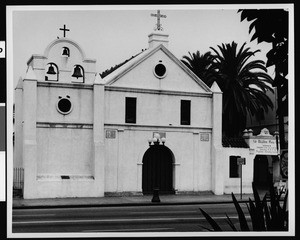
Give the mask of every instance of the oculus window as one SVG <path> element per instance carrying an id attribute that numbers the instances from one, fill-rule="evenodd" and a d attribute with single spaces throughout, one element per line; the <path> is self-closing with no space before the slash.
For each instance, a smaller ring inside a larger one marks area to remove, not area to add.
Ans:
<path id="1" fill-rule="evenodd" d="M 161 78 L 160 79 L 165 77 L 167 73 L 167 71 L 166 66 L 162 63 L 161 59 L 158 64 L 156 64 L 153 70 L 154 74 L 157 78 Z"/>
<path id="2" fill-rule="evenodd" d="M 65 115 L 70 113 L 72 110 L 72 104 L 70 100 L 68 99 L 71 97 L 67 96 L 66 98 L 59 97 L 59 99 L 57 103 L 57 108 L 58 112 Z"/>
<path id="3" fill-rule="evenodd" d="M 125 123 L 136 123 L 136 98 L 130 97 L 126 97 L 125 102 Z"/>

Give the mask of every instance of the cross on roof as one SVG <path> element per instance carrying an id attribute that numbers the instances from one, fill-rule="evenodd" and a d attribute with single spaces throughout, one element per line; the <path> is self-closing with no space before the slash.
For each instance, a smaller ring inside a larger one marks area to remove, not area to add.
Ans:
<path id="1" fill-rule="evenodd" d="M 64 38 L 66 35 L 66 31 L 70 31 L 71 30 L 67 29 L 65 24 L 64 23 L 64 28 L 60 28 L 59 30 L 62 30 L 64 33 Z"/>
<path id="2" fill-rule="evenodd" d="M 160 18 L 165 18 L 168 16 L 160 14 L 160 10 L 157 10 L 157 14 L 152 14 L 150 15 L 157 18 L 157 21 L 156 28 L 154 28 L 154 30 L 158 30 L 162 31 L 163 30 L 162 25 L 160 22 Z"/>

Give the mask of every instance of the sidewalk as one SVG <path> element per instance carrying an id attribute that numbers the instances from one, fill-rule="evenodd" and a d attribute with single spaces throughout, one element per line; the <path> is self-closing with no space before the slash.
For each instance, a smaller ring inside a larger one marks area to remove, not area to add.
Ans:
<path id="1" fill-rule="evenodd" d="M 45 208 L 80 207 L 97 207 L 120 206 L 139 206 L 162 205 L 181 205 L 198 204 L 221 203 L 232 203 L 232 199 L 231 194 L 219 195 L 215 195 L 212 193 L 208 193 L 207 192 L 194 195 L 187 194 L 167 195 L 159 195 L 160 201 L 159 203 L 151 203 L 152 195 L 140 196 L 122 196 L 112 197 L 78 198 L 64 198 L 42 199 L 21 199 L 19 198 L 13 199 L 13 209 L 30 208 Z M 243 194 L 242 199 L 240 199 L 240 194 L 235 194 L 236 199 L 240 202 L 248 202 L 249 198 L 253 199 L 253 194 Z"/>

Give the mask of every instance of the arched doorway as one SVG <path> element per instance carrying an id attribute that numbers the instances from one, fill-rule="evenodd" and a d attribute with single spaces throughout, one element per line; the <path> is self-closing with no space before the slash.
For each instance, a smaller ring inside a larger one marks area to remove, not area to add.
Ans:
<path id="1" fill-rule="evenodd" d="M 156 144 L 150 146 L 148 150 L 145 153 L 143 157 L 142 178 L 142 188 L 143 194 L 152 194 L 154 188 L 158 188 L 160 194 L 174 194 L 175 192 L 173 186 L 173 155 L 170 149 L 163 145 Z"/>

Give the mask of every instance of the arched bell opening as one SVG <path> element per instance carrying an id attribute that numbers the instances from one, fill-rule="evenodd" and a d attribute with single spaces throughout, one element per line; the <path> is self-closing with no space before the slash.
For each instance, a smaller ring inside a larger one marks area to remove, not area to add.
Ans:
<path id="1" fill-rule="evenodd" d="M 149 194 L 153 194 L 154 187 L 159 189 L 159 194 L 175 194 L 174 185 L 174 172 L 173 170 L 174 156 L 172 152 L 169 148 L 162 144 L 154 144 L 149 146 L 148 150 L 145 153 L 143 157 L 142 174 L 142 190 L 144 195 Z"/>
<path id="2" fill-rule="evenodd" d="M 73 80 L 71 81 L 76 82 L 84 83 L 84 69 L 81 65 L 77 64 L 73 67 L 73 71 L 72 76 Z"/>
<path id="3" fill-rule="evenodd" d="M 64 57 L 70 57 L 70 51 L 68 47 L 63 47 L 62 50 L 61 54 L 63 58 Z"/>
<path id="4" fill-rule="evenodd" d="M 45 74 L 45 80 L 48 81 L 58 81 L 59 79 L 59 71 L 58 67 L 55 63 L 51 62 L 47 64 L 45 70 L 46 71 Z"/>

